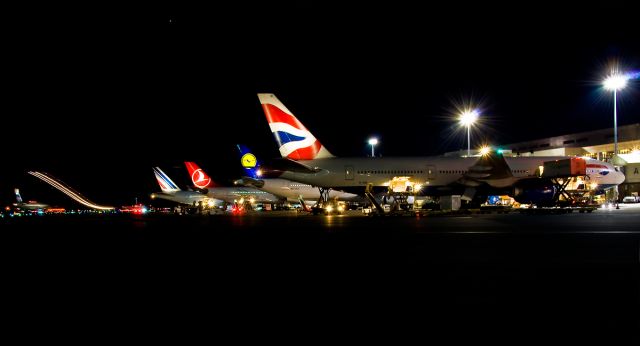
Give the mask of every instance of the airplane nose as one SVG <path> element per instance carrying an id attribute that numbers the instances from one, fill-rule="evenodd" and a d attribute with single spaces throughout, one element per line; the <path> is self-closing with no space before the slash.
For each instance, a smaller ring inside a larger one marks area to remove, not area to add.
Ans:
<path id="1" fill-rule="evenodd" d="M 618 185 L 624 182 L 625 178 L 625 175 L 621 172 L 615 172 L 617 173 L 616 184 Z"/>

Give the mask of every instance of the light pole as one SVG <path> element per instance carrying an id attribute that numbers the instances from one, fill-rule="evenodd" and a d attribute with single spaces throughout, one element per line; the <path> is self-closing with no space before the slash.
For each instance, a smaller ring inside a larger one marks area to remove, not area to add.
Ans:
<path id="1" fill-rule="evenodd" d="M 613 91 L 614 105 L 614 156 L 618 154 L 617 133 L 617 91 L 623 89 L 626 85 L 628 80 L 628 76 L 614 72 L 613 74 L 606 78 L 603 84 L 605 89 Z"/>
<path id="2" fill-rule="evenodd" d="M 374 157 L 375 157 L 374 150 L 374 146 L 378 144 L 378 139 L 376 138 L 372 138 L 368 140 L 368 144 L 371 145 L 371 156 Z"/>
<path id="3" fill-rule="evenodd" d="M 471 125 L 473 125 L 478 118 L 479 114 L 478 110 L 474 109 L 472 110 L 466 110 L 460 115 L 459 120 L 460 124 L 467 127 L 468 147 L 467 153 L 467 157 L 471 156 L 470 155 L 470 129 Z"/>

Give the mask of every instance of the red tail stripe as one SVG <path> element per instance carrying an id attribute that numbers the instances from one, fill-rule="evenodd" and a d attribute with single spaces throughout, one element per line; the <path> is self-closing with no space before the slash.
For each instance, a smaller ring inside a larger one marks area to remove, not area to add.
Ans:
<path id="1" fill-rule="evenodd" d="M 262 104 L 263 109 L 267 119 L 269 123 L 278 122 L 286 123 L 292 126 L 301 130 L 306 130 L 303 124 L 299 121 L 293 116 L 284 112 L 279 108 L 271 104 Z"/>
<path id="2" fill-rule="evenodd" d="M 287 157 L 293 160 L 312 160 L 315 158 L 322 147 L 321 143 L 317 139 L 311 146 L 303 148 L 298 149 L 290 153 Z"/>

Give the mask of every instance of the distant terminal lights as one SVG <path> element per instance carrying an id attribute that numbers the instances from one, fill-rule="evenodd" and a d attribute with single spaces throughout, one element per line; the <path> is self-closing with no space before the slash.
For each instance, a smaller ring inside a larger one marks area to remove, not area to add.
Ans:
<path id="1" fill-rule="evenodd" d="M 137 205 L 128 206 L 124 206 L 119 209 L 119 211 L 123 213 L 140 214 L 144 214 L 148 211 L 147 207 L 141 204 L 135 204 Z"/>
<path id="2" fill-rule="evenodd" d="M 469 157 L 480 157 L 488 154 L 492 152 L 508 157 L 515 156 L 511 149 L 494 148 L 487 146 L 482 147 L 471 151 Z M 466 150 L 459 150 L 461 151 L 448 152 L 443 155 L 446 157 L 458 157 L 467 156 Z"/>

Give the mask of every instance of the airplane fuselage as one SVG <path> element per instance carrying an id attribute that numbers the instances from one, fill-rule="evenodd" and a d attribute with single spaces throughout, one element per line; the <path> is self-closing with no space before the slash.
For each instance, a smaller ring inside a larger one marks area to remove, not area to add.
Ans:
<path id="1" fill-rule="evenodd" d="M 169 192 L 158 192 L 151 195 L 152 199 L 162 199 L 181 204 L 192 205 L 201 201 L 206 202 L 210 198 L 203 194 L 197 192 L 191 191 L 181 191 Z M 217 201 L 216 205 L 222 202 L 221 201 Z"/>
<path id="2" fill-rule="evenodd" d="M 320 197 L 320 193 L 318 188 L 310 184 L 302 183 L 286 179 L 272 178 L 262 180 L 264 184 L 260 189 L 275 195 L 284 197 L 290 202 L 297 202 L 301 196 L 306 201 L 317 201 Z M 331 190 L 329 193 L 329 199 L 349 200 L 358 199 L 358 195 L 337 190 Z"/>
<path id="3" fill-rule="evenodd" d="M 431 187 L 446 186 L 460 181 L 469 173 L 469 169 L 478 161 L 477 157 L 464 158 L 458 157 L 435 157 L 400 157 L 378 158 L 333 158 L 298 161 L 299 163 L 318 170 L 316 173 L 304 173 L 285 171 L 281 174 L 282 178 L 316 186 L 338 188 L 345 188 L 364 187 L 371 183 L 375 187 L 386 186 L 392 178 L 401 176 L 408 177 L 416 183 L 422 184 L 426 188 Z M 546 161 L 567 159 L 567 157 L 504 157 L 512 176 L 495 179 L 491 182 L 490 176 L 486 180 L 493 186 L 500 187 L 509 186 L 521 179 L 535 177 L 539 168 Z M 616 185 L 624 182 L 624 175 L 616 170 L 610 164 L 595 160 L 587 159 L 587 166 L 594 162 L 604 166 L 611 173 L 602 175 L 593 171 L 587 170 L 588 175 L 595 183 L 605 185 L 609 184 Z"/>
<path id="4" fill-rule="evenodd" d="M 13 203 L 14 207 L 15 207 L 27 210 L 36 210 L 49 208 L 48 204 L 39 203 L 33 202 L 35 203 L 28 202 L 30 203 Z"/>
<path id="5" fill-rule="evenodd" d="M 259 203 L 274 203 L 279 201 L 279 198 L 271 193 L 252 187 L 211 187 L 207 189 L 207 196 L 213 198 L 229 203 L 237 202 L 241 199 L 247 200 L 253 199 L 254 202 Z"/>

